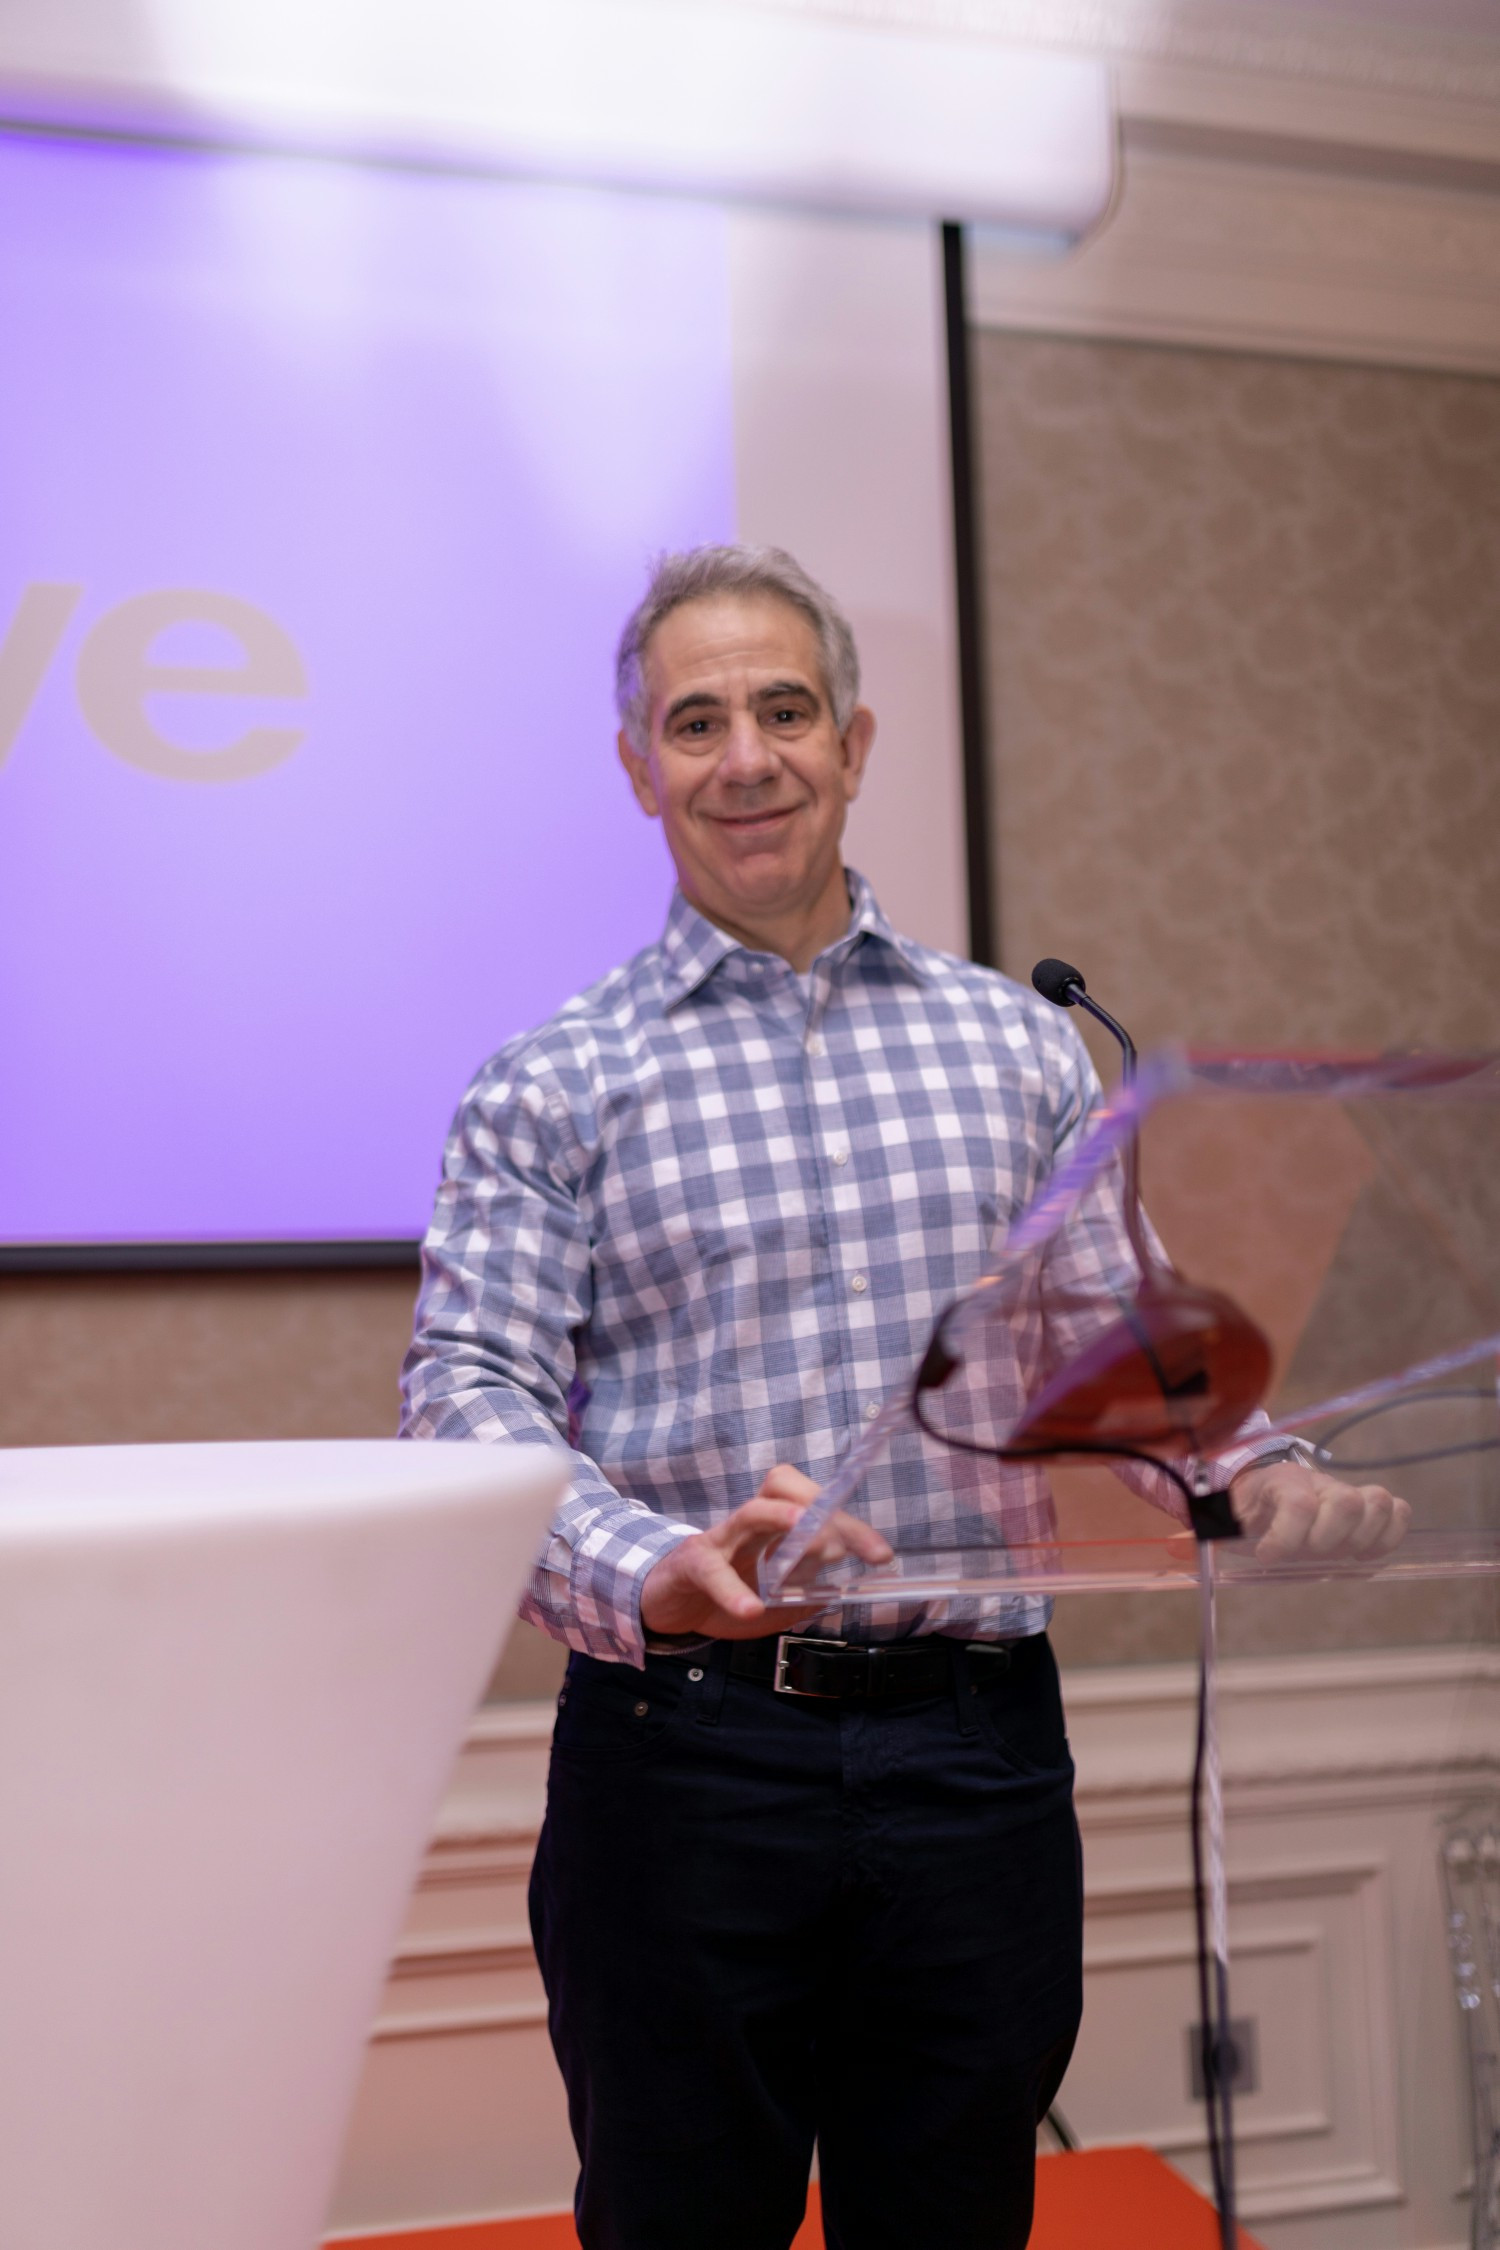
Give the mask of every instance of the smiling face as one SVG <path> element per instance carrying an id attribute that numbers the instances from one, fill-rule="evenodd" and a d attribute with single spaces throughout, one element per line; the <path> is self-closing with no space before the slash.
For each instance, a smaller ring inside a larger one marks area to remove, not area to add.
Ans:
<path id="1" fill-rule="evenodd" d="M 645 651 L 644 672 L 649 704 L 649 742 L 642 753 L 621 733 L 619 752 L 644 811 L 660 819 L 683 892 L 709 918 L 753 947 L 782 953 L 801 969 L 848 926 L 848 906 L 839 848 L 848 805 L 856 795 L 875 729 L 872 714 L 861 707 L 840 736 L 823 680 L 817 635 L 800 609 L 774 595 L 723 595 L 691 600 L 671 611 L 653 633 Z"/>

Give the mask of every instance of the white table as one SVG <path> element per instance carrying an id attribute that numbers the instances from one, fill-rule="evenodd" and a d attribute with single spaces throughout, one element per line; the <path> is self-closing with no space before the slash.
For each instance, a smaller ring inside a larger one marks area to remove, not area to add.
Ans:
<path id="1" fill-rule="evenodd" d="M 309 2250 L 318 2241 L 369 2024 L 446 1776 L 567 1473 L 562 1456 L 539 1447 L 347 1442 L 0 1451 L 0 2243 L 4 2250 Z"/>

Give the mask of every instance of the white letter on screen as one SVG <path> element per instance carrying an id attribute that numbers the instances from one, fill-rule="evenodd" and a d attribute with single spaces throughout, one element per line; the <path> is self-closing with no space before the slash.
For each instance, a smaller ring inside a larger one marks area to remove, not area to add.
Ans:
<path id="1" fill-rule="evenodd" d="M 0 763 L 4 759 L 16 740 L 83 590 L 82 586 L 56 583 L 34 583 L 25 589 L 5 638 L 0 643 Z"/>
<path id="2" fill-rule="evenodd" d="M 238 597 L 210 590 L 154 590 L 127 600 L 101 617 L 86 637 L 77 662 L 77 693 L 84 718 L 103 745 L 123 760 L 153 774 L 176 780 L 229 781 L 260 775 L 288 758 L 305 737 L 305 728 L 254 725 L 221 750 L 185 749 L 160 733 L 147 713 L 146 698 L 163 693 L 247 697 L 301 698 L 308 689 L 304 665 L 295 645 L 266 612 Z M 243 648 L 242 666 L 152 664 L 149 651 L 166 629 L 183 624 L 211 624 L 229 631 Z"/>

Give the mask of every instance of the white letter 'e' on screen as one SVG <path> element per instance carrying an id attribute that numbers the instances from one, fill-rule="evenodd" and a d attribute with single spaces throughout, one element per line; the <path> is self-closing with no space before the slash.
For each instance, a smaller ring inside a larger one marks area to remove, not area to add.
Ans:
<path id="1" fill-rule="evenodd" d="M 147 697 L 168 693 L 218 696 L 294 698 L 306 694 L 307 678 L 298 649 L 269 615 L 248 601 L 218 591 L 177 589 L 148 592 L 124 601 L 101 617 L 89 632 L 78 656 L 76 684 L 83 717 L 104 746 L 123 760 L 153 774 L 176 780 L 229 781 L 260 775 L 289 757 L 304 738 L 305 728 L 253 725 L 221 750 L 186 750 L 160 733 L 145 709 Z M 152 664 L 149 650 L 168 627 L 204 623 L 226 629 L 240 644 L 246 661 L 240 666 Z"/>

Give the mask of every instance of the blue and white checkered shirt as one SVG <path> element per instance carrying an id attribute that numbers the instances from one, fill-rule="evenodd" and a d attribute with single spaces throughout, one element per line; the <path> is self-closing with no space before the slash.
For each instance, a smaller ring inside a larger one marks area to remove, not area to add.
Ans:
<path id="1" fill-rule="evenodd" d="M 1098 1080 L 1071 1020 L 1006 978 L 898 936 L 861 877 L 851 874 L 852 921 L 803 978 L 778 956 L 747 950 L 675 894 L 661 940 L 494 1056 L 458 1110 L 426 1246 L 415 1336 L 403 1373 L 404 1435 L 567 1444 L 574 1395 L 574 1476 L 521 1608 L 543 1630 L 599 1657 L 641 1662 L 641 1582 L 671 1543 L 728 1515 L 783 1460 L 821 1481 L 921 1357 L 937 1314 L 991 1262 L 1008 1224 L 1083 1130 L 1099 1098 Z M 1044 1538 L 1053 1527 L 1044 1473 L 953 1453 L 911 1429 L 867 1479 L 861 1505 L 899 1549 L 904 1534 L 964 1545 L 1005 1480 L 1006 1536 Z M 1034 1597 L 988 1597 L 858 1610 L 859 1637 L 942 1630 L 975 1637 L 1040 1629 L 1046 1606 Z M 1131 1267 L 1115 1192 L 1105 1187 L 1064 1248 L 1082 1286 Z M 1021 1330 L 1000 1378 L 1020 1404 L 1043 1370 L 1043 1337 Z M 836 1610 L 817 1629 L 839 1632 Z"/>

